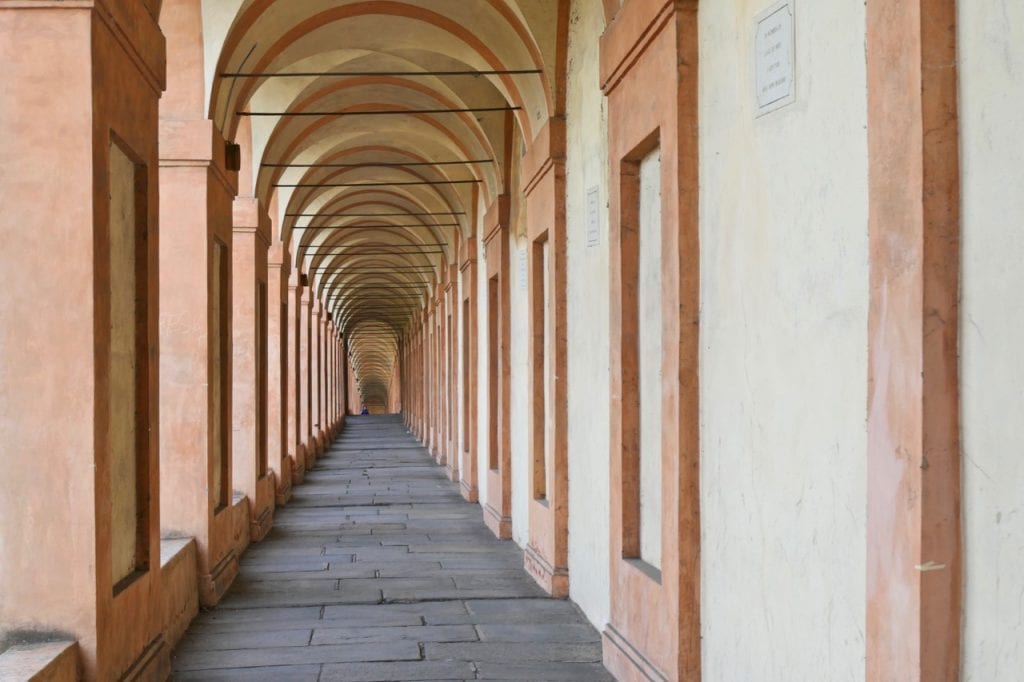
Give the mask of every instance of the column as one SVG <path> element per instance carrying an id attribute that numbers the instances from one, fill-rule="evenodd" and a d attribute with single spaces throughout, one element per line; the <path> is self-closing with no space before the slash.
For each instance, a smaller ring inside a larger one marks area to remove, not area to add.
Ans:
<path id="1" fill-rule="evenodd" d="M 565 219 L 565 118 L 553 118 L 535 137 L 522 161 L 521 182 L 526 199 L 528 254 L 528 342 L 531 365 L 528 380 L 530 407 L 528 419 L 528 440 L 531 456 L 528 463 L 529 507 L 529 541 L 524 556 L 525 568 L 550 595 L 561 598 L 568 597 L 568 526 L 567 387 L 566 250 Z"/>
<path id="2" fill-rule="evenodd" d="M 323 374 L 323 309 L 320 300 L 314 298 L 311 311 L 310 352 L 310 382 L 311 440 L 317 458 L 322 454 L 324 447 L 324 418 L 322 400 Z"/>
<path id="3" fill-rule="evenodd" d="M 477 398 L 477 366 L 478 362 L 476 294 L 478 285 L 477 276 L 477 241 L 474 236 L 463 241 L 460 260 L 462 313 L 460 320 L 462 331 L 462 391 L 460 395 L 463 420 L 461 439 L 460 491 L 465 500 L 472 502 L 478 502 L 477 420 L 478 411 Z"/>
<path id="4" fill-rule="evenodd" d="M 867 3 L 869 235 L 870 258 L 868 352 L 867 604 L 866 663 L 867 680 L 955 680 L 960 677 L 962 573 L 960 403 L 958 368 L 960 261 L 960 185 L 957 62 L 957 3 L 953 0 L 910 0 L 899 3 Z"/>
<path id="5" fill-rule="evenodd" d="M 267 354 L 268 307 L 267 252 L 270 242 L 270 219 L 256 198 L 240 197 L 234 200 L 233 212 L 232 281 L 233 316 L 232 321 L 233 349 L 232 386 L 233 437 L 232 452 L 232 475 L 235 489 L 249 497 L 250 539 L 255 542 L 261 541 L 272 525 L 275 494 L 274 477 L 269 475 L 267 432 Z"/>
<path id="6" fill-rule="evenodd" d="M 457 450 L 457 425 L 456 421 L 457 407 L 457 386 L 458 376 L 456 359 L 457 333 L 459 308 L 456 301 L 457 291 L 457 264 L 453 261 L 447 268 L 445 292 L 445 306 L 447 310 L 445 329 L 445 361 L 446 365 L 445 380 L 446 399 L 445 424 L 446 472 L 450 481 L 458 481 L 460 459 Z"/>
<path id="7" fill-rule="evenodd" d="M 311 470 L 317 455 L 313 426 L 314 422 L 312 416 L 313 396 L 312 353 L 313 345 L 311 337 L 313 330 L 312 322 L 313 316 L 313 299 L 310 286 L 304 286 L 301 296 L 299 330 L 299 401 L 300 405 L 299 438 L 303 446 L 305 455 L 305 470 Z"/>
<path id="8" fill-rule="evenodd" d="M 325 353 L 327 360 L 327 370 L 326 375 L 327 379 L 325 391 L 325 406 L 327 417 L 327 437 L 329 441 L 334 439 L 336 424 L 336 406 L 334 400 L 334 393 L 336 386 L 336 359 L 335 355 L 336 343 L 336 336 L 334 327 L 333 316 L 328 312 L 325 337 L 326 341 Z"/>
<path id="9" fill-rule="evenodd" d="M 269 467 L 276 477 L 275 505 L 284 505 L 291 496 L 293 459 L 289 455 L 287 446 L 288 390 L 287 372 L 288 332 L 287 328 L 288 310 L 288 296 L 287 275 L 290 265 L 287 251 L 281 241 L 275 239 L 268 250 L 267 297 L 267 425 L 266 439 Z"/>
<path id="10" fill-rule="evenodd" d="M 610 616 L 602 638 L 604 663 L 617 678 L 698 679 L 701 671 L 700 593 L 699 386 L 698 382 L 700 274 L 698 188 L 698 40 L 697 1 L 687 0 L 670 3 L 626 2 L 601 40 L 601 85 L 608 102 L 609 137 L 610 351 Z"/>
<path id="11" fill-rule="evenodd" d="M 160 104 L 160 208 L 163 233 L 160 242 L 160 438 L 161 531 L 169 536 L 194 536 L 197 544 L 200 602 L 207 607 L 216 604 L 233 581 L 239 566 L 233 543 L 232 500 L 232 200 L 237 191 L 237 173 L 226 171 L 225 142 L 219 130 L 205 115 L 201 8 L 196 1 L 174 0 L 164 5 L 160 20 L 168 37 L 169 91 Z"/>
<path id="12" fill-rule="evenodd" d="M 4 463 L 0 494 L 0 631 L 58 632 L 77 639 L 85 679 L 120 679 L 123 675 L 164 679 L 169 673 L 169 651 L 163 639 L 159 540 L 158 425 L 158 99 L 164 87 L 164 39 L 145 3 L 123 1 L 0 3 L 0 53 L 7 55 L 0 76 L 4 93 L 0 113 L 0 197 L 0 233 L 5 247 L 0 258 L 0 326 L 4 331 L 0 347 L 0 458 Z"/>
<path id="13" fill-rule="evenodd" d="M 333 385 L 333 325 L 330 312 L 326 310 L 324 328 L 324 379 L 323 399 L 324 405 L 324 424 L 325 440 L 329 443 L 333 438 L 334 418 L 331 400 L 331 393 Z"/>
<path id="14" fill-rule="evenodd" d="M 510 363 L 509 218 L 509 195 L 501 195 L 489 209 L 484 219 L 487 277 L 488 350 L 487 383 L 488 391 L 487 402 L 489 439 L 488 446 L 487 497 L 484 507 L 484 520 L 498 538 L 511 539 L 511 469 L 509 419 L 510 383 L 509 379 Z"/>
<path id="15" fill-rule="evenodd" d="M 286 439 L 288 455 L 292 465 L 292 476 L 293 484 L 298 484 L 303 481 L 306 464 L 306 452 L 302 429 L 304 411 L 302 396 L 302 359 L 301 347 L 302 337 L 301 330 L 302 322 L 303 276 L 293 271 L 288 280 L 287 289 L 287 308 L 284 312 L 286 316 L 287 334 L 286 374 L 287 386 L 287 407 L 286 411 L 287 435 Z"/>

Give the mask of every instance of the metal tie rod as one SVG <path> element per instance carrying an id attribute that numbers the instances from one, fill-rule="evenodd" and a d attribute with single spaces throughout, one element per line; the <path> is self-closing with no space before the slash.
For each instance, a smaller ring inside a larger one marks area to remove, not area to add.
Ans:
<path id="1" fill-rule="evenodd" d="M 467 165 L 491 163 L 494 159 L 470 159 L 460 161 L 456 160 L 446 161 L 418 162 L 370 162 L 348 163 L 274 163 L 266 162 L 261 164 L 262 167 L 275 168 L 348 168 L 373 167 L 411 167 L 432 166 Z"/>
<path id="2" fill-rule="evenodd" d="M 315 71 L 293 72 L 223 72 L 219 75 L 224 78 L 278 78 L 301 77 L 387 77 L 391 76 L 408 77 L 439 77 L 463 76 L 474 77 L 493 75 L 538 75 L 544 72 L 540 69 L 496 69 L 492 70 L 463 70 L 411 71 Z"/>
<path id="3" fill-rule="evenodd" d="M 320 249 L 325 248 L 329 249 L 340 248 L 387 248 L 391 247 L 404 248 L 417 248 L 431 246 L 448 246 L 448 242 L 425 242 L 421 243 L 382 244 L 349 244 L 345 243 L 335 244 L 315 244 L 299 245 L 299 248 L 306 249 Z"/>
<path id="4" fill-rule="evenodd" d="M 460 180 L 430 181 L 409 181 L 389 182 L 367 183 L 322 183 L 274 184 L 273 187 L 296 188 L 330 188 L 353 187 L 380 187 L 403 186 L 442 185 L 467 184 L 474 184 L 482 182 L 477 179 L 464 179 Z"/>
<path id="5" fill-rule="evenodd" d="M 446 222 L 431 225 L 427 225 L 420 223 L 413 225 L 391 225 L 387 224 L 379 225 L 295 225 L 292 229 L 400 229 L 408 229 L 412 227 L 458 227 L 460 223 L 454 222 Z"/>
<path id="6" fill-rule="evenodd" d="M 270 116 L 287 117 L 337 117 L 362 116 L 428 115 L 462 113 L 481 113 L 519 111 L 523 107 L 506 105 L 495 107 L 475 107 L 407 110 L 378 110 L 356 111 L 281 111 L 273 112 L 269 111 L 251 112 L 236 111 L 236 115 L 244 117 L 266 117 Z"/>
<path id="7" fill-rule="evenodd" d="M 351 213 L 327 215 L 322 216 L 317 213 L 286 213 L 285 217 L 313 217 L 334 218 L 357 217 L 402 217 L 407 216 L 411 217 L 434 216 L 467 215 L 462 211 L 457 212 L 423 212 L 413 213 L 409 212 L 401 213 Z"/>

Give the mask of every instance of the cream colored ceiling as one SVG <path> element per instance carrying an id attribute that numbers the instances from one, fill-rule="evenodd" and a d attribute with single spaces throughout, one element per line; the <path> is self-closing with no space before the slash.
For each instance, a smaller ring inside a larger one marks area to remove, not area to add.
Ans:
<path id="1" fill-rule="evenodd" d="M 401 333 L 427 303 L 444 267 L 456 260 L 459 242 L 477 231 L 479 215 L 506 187 L 512 134 L 531 139 L 561 105 L 554 69 L 559 59 L 557 35 L 566 3 L 553 0 L 202 0 L 209 114 L 228 138 L 251 148 L 252 186 L 239 188 L 273 207 L 274 227 L 347 338 L 364 400 L 385 401 Z M 516 111 L 345 116 L 328 115 L 341 112 L 485 108 L 517 107 Z M 537 69 L 542 73 L 469 76 L 383 74 Z M 239 72 L 265 74 L 346 72 L 373 76 L 229 77 Z M 254 116 L 240 129 L 241 113 L 323 114 Z M 279 167 L 266 164 L 335 164 L 330 167 Z M 431 163 L 487 159 L 487 163 L 430 165 Z"/>

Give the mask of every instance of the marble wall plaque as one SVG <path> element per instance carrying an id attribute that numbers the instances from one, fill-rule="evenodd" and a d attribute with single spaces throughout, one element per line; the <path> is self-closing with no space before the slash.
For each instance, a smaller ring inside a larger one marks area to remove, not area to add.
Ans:
<path id="1" fill-rule="evenodd" d="M 586 247 L 597 246 L 600 242 L 600 223 L 599 204 L 600 194 L 598 186 L 593 186 L 587 191 L 586 206 Z"/>
<path id="2" fill-rule="evenodd" d="M 795 101 L 795 76 L 794 5 L 793 0 L 782 0 L 755 17 L 754 72 L 756 109 L 758 117 Z"/>

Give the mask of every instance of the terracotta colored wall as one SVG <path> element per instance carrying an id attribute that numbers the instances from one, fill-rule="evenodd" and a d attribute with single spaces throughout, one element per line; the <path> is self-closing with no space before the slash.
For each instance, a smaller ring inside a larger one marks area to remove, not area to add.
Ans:
<path id="1" fill-rule="evenodd" d="M 146 167 L 147 249 L 142 255 L 155 273 L 159 229 L 157 190 L 157 99 L 163 88 L 164 44 L 153 20 L 142 4 L 111 1 L 96 11 L 90 6 L 44 3 L 0 8 L 0 51 L 21 56 L 3 68 L 5 97 L 0 105 L 0 125 L 19 134 L 2 136 L 0 158 L 4 168 L 20 168 L 16 179 L 4 178 L 0 232 L 9 248 L 0 275 L 6 293 L 0 305 L 0 373 L 4 376 L 0 428 L 5 446 L 34 456 L 5 455 L 6 469 L 0 488 L 0 583 L 9 586 L 0 602 L 0 630 L 64 631 L 78 639 L 87 677 L 112 678 L 128 670 L 167 672 L 168 658 L 160 634 L 157 462 L 157 286 L 151 281 L 146 303 L 153 313 L 143 331 L 150 343 L 149 385 L 154 388 L 146 408 L 152 429 L 142 445 L 148 475 L 138 482 L 150 490 L 148 520 L 141 549 L 150 569 L 115 594 L 112 582 L 111 479 L 107 427 L 108 358 L 96 351 L 109 345 L 109 266 L 105 249 L 109 222 L 109 148 L 113 134 Z M 52 89 L 40 100 L 39 83 L 47 83 Z M 54 270 L 55 248 L 61 254 L 59 275 Z"/>

